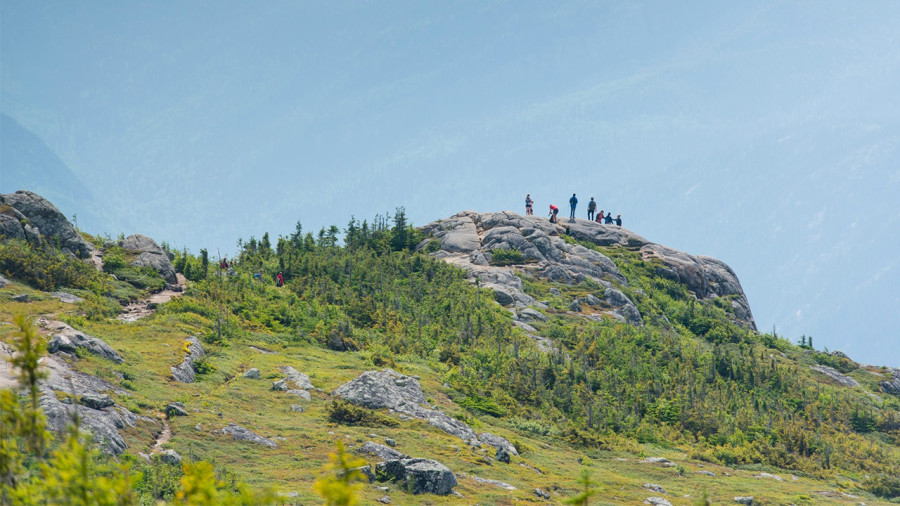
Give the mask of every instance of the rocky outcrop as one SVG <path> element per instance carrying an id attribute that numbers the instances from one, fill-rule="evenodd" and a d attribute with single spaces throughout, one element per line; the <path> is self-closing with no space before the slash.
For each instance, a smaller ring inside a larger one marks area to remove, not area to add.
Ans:
<path id="1" fill-rule="evenodd" d="M 890 369 L 891 379 L 884 381 L 880 382 L 879 385 L 884 393 L 886 393 L 900 396 L 900 369 Z"/>
<path id="2" fill-rule="evenodd" d="M 193 383 L 195 380 L 194 362 L 205 356 L 205 352 L 200 342 L 196 337 L 190 336 L 185 340 L 186 348 L 186 354 L 182 363 L 176 366 L 170 367 L 174 380 L 184 383 Z"/>
<path id="3" fill-rule="evenodd" d="M 453 488 L 459 483 L 451 470 L 442 464 L 434 460 L 418 459 L 400 459 L 383 462 L 376 465 L 376 476 L 381 480 L 389 480 L 401 482 L 407 491 L 413 494 L 429 493 L 439 495 L 446 495 L 451 493 Z"/>
<path id="4" fill-rule="evenodd" d="M 279 445 L 272 440 L 262 437 L 243 427 L 232 423 L 230 423 L 220 431 L 224 434 L 231 435 L 234 439 L 252 442 L 264 446 L 271 448 L 275 448 Z"/>
<path id="5" fill-rule="evenodd" d="M 119 431 L 135 426 L 138 420 L 156 423 L 149 419 L 137 416 L 126 409 L 114 403 L 106 392 L 125 393 L 113 385 L 99 378 L 73 370 L 66 361 L 54 355 L 48 355 L 42 363 L 48 373 L 48 377 L 41 382 L 41 396 L 40 403 L 46 416 L 49 430 L 62 435 L 75 416 L 76 410 L 83 428 L 91 433 L 95 441 L 104 452 L 116 455 L 123 453 L 128 447 Z M 80 396 L 80 403 L 72 404 L 69 395 Z"/>
<path id="6" fill-rule="evenodd" d="M 478 436 L 479 440 L 483 443 L 493 447 L 499 450 L 503 450 L 510 454 L 510 455 L 519 456 L 517 449 L 505 438 L 485 432 Z"/>
<path id="7" fill-rule="evenodd" d="M 380 371 L 366 371 L 355 379 L 338 387 L 333 393 L 352 403 L 372 409 L 387 408 L 394 412 L 423 420 L 431 425 L 472 444 L 481 443 L 474 430 L 466 424 L 427 404 L 417 377 L 403 375 L 391 369 L 387 369 Z M 488 444 L 515 448 L 504 438 L 488 434 L 492 442 L 485 442 Z"/>
<path id="8" fill-rule="evenodd" d="M 358 453 L 373 455 L 385 461 L 390 460 L 398 460 L 410 457 L 390 447 L 369 441 L 357 450 Z"/>
<path id="9" fill-rule="evenodd" d="M 3 288 L 11 284 L 11 282 L 1 275 L 0 276 L 0 288 Z M 2 235 L 2 232 L 0 232 L 0 235 Z"/>
<path id="10" fill-rule="evenodd" d="M 53 353 L 63 352 L 74 354 L 80 349 L 120 364 L 124 362 L 122 356 L 114 350 L 104 341 L 100 339 L 78 331 L 63 322 L 42 320 L 40 323 L 45 328 L 50 329 L 53 333 L 48 345 L 48 352 Z"/>
<path id="11" fill-rule="evenodd" d="M 522 280 L 515 273 L 521 273 L 572 285 L 588 278 L 602 285 L 607 293 L 593 295 L 602 303 L 597 305 L 581 300 L 575 301 L 579 308 L 586 303 L 597 314 L 605 314 L 633 325 L 642 325 L 642 319 L 634 303 L 618 290 L 612 297 L 608 295 L 615 285 L 627 286 L 627 281 L 609 258 L 593 250 L 563 240 L 561 236 L 567 233 L 573 238 L 602 246 L 620 246 L 639 251 L 645 260 L 659 262 L 659 275 L 684 283 L 700 299 L 730 297 L 736 323 L 755 330 L 755 324 L 745 295 L 733 271 L 721 261 L 703 256 L 693 256 L 654 243 L 624 228 L 580 219 L 562 224 L 552 224 L 545 218 L 520 215 L 510 211 L 495 213 L 480 213 L 465 211 L 448 218 L 430 223 L 422 229 L 428 237 L 418 246 L 419 250 L 433 251 L 432 255 L 466 270 L 471 281 L 493 290 L 498 303 L 522 307 L 541 304 L 523 292 Z M 492 265 L 493 252 L 500 249 L 517 251 L 522 259 L 520 263 L 508 266 Z"/>
<path id="12" fill-rule="evenodd" d="M 33 243 L 41 240 L 41 236 L 52 244 L 58 244 L 61 250 L 66 253 L 71 253 L 81 258 L 89 258 L 91 252 L 95 250 L 93 246 L 82 238 L 74 227 L 54 205 L 39 195 L 24 189 L 11 194 L 0 195 L 0 217 L 0 235 L 6 235 L 8 239 L 13 237 L 27 239 Z"/>
<path id="13" fill-rule="evenodd" d="M 857 381 L 839 372 L 832 367 L 820 365 L 810 367 L 811 369 L 827 376 L 843 387 L 854 387 L 860 385 Z"/>
<path id="14" fill-rule="evenodd" d="M 138 257 L 132 263 L 132 265 L 141 266 L 148 266 L 160 273 L 167 283 L 174 285 L 178 282 L 174 268 L 166 252 L 152 239 L 146 236 L 139 234 L 135 234 L 127 237 L 119 244 L 122 248 L 133 252 L 138 253 Z"/>

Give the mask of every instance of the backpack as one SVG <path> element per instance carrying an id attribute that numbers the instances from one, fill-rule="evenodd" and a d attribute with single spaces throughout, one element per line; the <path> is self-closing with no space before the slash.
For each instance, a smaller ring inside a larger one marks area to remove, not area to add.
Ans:
<path id="1" fill-rule="evenodd" d="M 592 201 L 589 203 L 588 210 L 593 211 L 597 210 L 596 209 L 596 202 L 594 201 Z"/>

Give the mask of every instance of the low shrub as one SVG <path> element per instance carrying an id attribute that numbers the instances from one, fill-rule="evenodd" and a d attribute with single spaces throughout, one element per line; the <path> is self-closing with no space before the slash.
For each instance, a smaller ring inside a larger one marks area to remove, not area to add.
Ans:
<path id="1" fill-rule="evenodd" d="M 358 425 L 370 427 L 394 427 L 400 424 L 396 420 L 370 409 L 358 406 L 344 400 L 336 399 L 326 407 L 326 411 L 330 420 L 339 423 L 347 425 Z"/>

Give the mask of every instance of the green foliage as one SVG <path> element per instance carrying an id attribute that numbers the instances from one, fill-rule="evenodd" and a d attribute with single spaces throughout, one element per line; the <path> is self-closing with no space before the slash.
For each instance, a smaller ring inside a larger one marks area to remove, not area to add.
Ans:
<path id="1" fill-rule="evenodd" d="M 497 417 L 501 417 L 506 415 L 506 410 L 501 407 L 492 399 L 474 395 L 463 398 L 457 401 L 459 405 L 469 409 L 475 410 Z"/>
<path id="2" fill-rule="evenodd" d="M 108 289 L 108 280 L 87 263 L 81 260 L 70 257 L 53 248 L 37 249 L 23 240 L 9 240 L 0 243 L 0 272 L 44 291 L 52 291 L 62 287 L 66 287 L 104 292 Z"/>
<path id="3" fill-rule="evenodd" d="M 329 455 L 330 462 L 323 467 L 323 475 L 314 483 L 314 490 L 325 499 L 326 504 L 336 506 L 352 506 L 359 502 L 358 493 L 367 479 L 364 473 L 357 469 L 368 464 L 363 460 L 347 453 L 342 442 L 336 441 L 336 451 Z"/>
<path id="4" fill-rule="evenodd" d="M 100 321 L 114 317 L 120 313 L 122 308 L 120 304 L 114 300 L 104 296 L 97 295 L 93 293 L 87 293 L 79 306 L 80 309 L 88 320 L 95 321 Z"/>
<path id="5" fill-rule="evenodd" d="M 335 399 L 325 408 L 329 419 L 337 423 L 348 425 L 358 425 L 372 427 L 394 427 L 399 424 L 396 420 L 373 410 L 355 405 L 347 401 L 340 399 Z"/>
<path id="6" fill-rule="evenodd" d="M 491 256 L 490 265 L 503 266 L 516 264 L 520 264 L 524 262 L 524 258 L 522 254 L 519 250 L 513 249 L 500 248 L 491 250 Z"/>
<path id="7" fill-rule="evenodd" d="M 223 481 L 216 478 L 212 464 L 208 462 L 199 461 L 194 463 L 184 463 L 183 468 L 183 474 L 180 481 L 181 488 L 176 494 L 176 503 L 195 506 L 213 506 L 217 505 L 230 506 L 246 506 L 270 504 L 277 504 L 277 498 L 270 492 L 266 491 L 260 492 L 249 489 L 246 485 L 239 483 L 230 487 Z"/>
<path id="8" fill-rule="evenodd" d="M 892 475 L 884 473 L 879 473 L 868 478 L 863 485 L 866 490 L 877 496 L 889 499 L 900 497 L 900 478 L 896 474 Z"/>
<path id="9" fill-rule="evenodd" d="M 589 504 L 590 498 L 597 494 L 599 491 L 596 487 L 597 483 L 591 478 L 591 473 L 588 469 L 583 469 L 577 481 L 582 488 L 580 492 L 573 497 L 563 500 L 563 504 L 584 505 Z"/>

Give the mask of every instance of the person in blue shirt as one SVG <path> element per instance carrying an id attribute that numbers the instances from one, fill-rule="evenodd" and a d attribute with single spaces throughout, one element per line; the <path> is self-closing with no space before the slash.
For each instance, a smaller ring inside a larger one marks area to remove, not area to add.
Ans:
<path id="1" fill-rule="evenodd" d="M 606 224 L 610 224 L 614 221 L 613 220 L 611 212 L 607 214 L 604 223 Z"/>
<path id="2" fill-rule="evenodd" d="M 578 201 L 574 192 L 572 196 L 569 200 L 570 205 L 571 209 L 570 218 L 570 222 L 574 222 L 575 218 L 575 212 Z"/>

